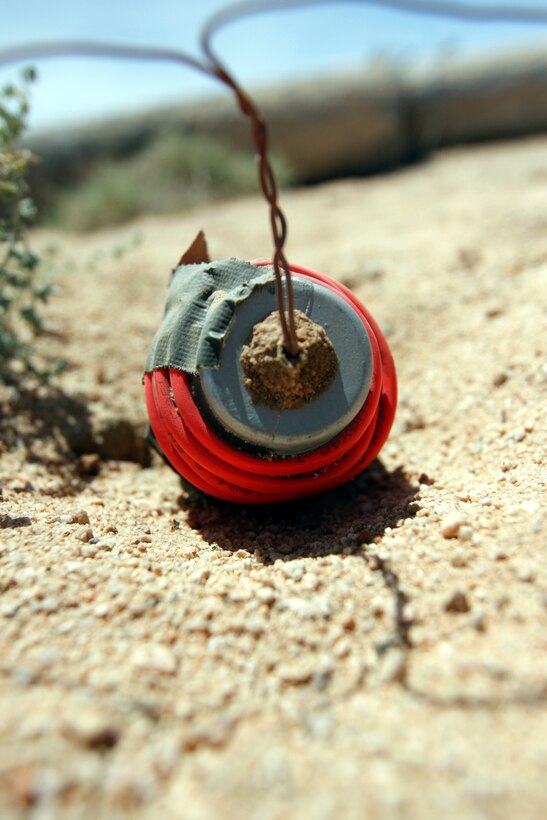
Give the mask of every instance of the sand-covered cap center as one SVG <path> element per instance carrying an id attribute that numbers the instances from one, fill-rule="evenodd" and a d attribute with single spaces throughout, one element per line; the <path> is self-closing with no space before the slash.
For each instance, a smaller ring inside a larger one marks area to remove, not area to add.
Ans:
<path id="1" fill-rule="evenodd" d="M 335 350 L 323 327 L 314 322 L 303 311 L 295 310 L 296 333 L 299 345 L 299 356 L 293 359 L 285 354 L 283 335 L 278 312 L 274 311 L 254 326 L 250 339 L 243 347 L 240 358 L 244 374 L 244 384 L 251 394 L 253 402 L 278 410 L 296 409 L 317 398 L 330 386 L 337 372 L 338 360 Z"/>

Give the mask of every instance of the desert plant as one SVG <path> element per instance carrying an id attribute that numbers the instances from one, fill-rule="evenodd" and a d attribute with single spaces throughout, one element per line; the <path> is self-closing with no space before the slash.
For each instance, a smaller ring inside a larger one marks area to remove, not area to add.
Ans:
<path id="1" fill-rule="evenodd" d="M 35 79 L 34 69 L 24 70 L 20 85 L 11 84 L 4 87 L 0 93 L 0 346 L 1 380 L 7 383 L 23 373 L 46 377 L 48 371 L 37 364 L 32 343 L 34 337 L 44 329 L 40 313 L 40 305 L 46 302 L 53 289 L 51 285 L 40 282 L 38 277 L 39 257 L 29 245 L 28 230 L 36 218 L 36 210 L 30 194 L 27 179 L 29 166 L 35 159 L 31 153 L 19 146 L 19 140 L 25 128 L 29 108 L 28 95 L 30 83 Z"/>
<path id="2" fill-rule="evenodd" d="M 142 213 L 163 213 L 230 196 L 258 191 L 256 164 L 251 153 L 235 149 L 216 139 L 203 135 L 194 135 L 168 130 L 158 134 L 154 140 L 133 156 L 115 161 L 111 159 L 98 161 L 90 170 L 86 178 L 73 190 L 62 195 L 57 212 L 57 220 L 62 226 L 78 230 L 89 230 L 126 221 Z M 275 169 L 285 184 L 289 175 L 286 164 L 277 161 Z"/>

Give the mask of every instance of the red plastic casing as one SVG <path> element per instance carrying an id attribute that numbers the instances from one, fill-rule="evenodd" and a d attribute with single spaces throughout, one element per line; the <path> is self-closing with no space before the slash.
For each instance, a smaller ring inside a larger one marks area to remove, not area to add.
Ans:
<path id="1" fill-rule="evenodd" d="M 145 393 L 151 428 L 163 453 L 174 469 L 189 482 L 206 493 L 220 499 L 241 504 L 271 504 L 313 495 L 335 487 L 355 477 L 377 456 L 389 434 L 395 414 L 397 399 L 397 383 L 394 362 L 386 340 L 372 316 L 347 287 L 325 275 L 301 266 L 290 264 L 291 271 L 317 282 L 342 297 L 358 314 L 369 336 L 373 354 L 373 370 L 370 388 L 364 403 L 354 420 L 330 442 L 315 450 L 302 454 L 268 459 L 251 453 L 233 446 L 204 420 L 193 398 L 187 373 L 173 369 L 161 369 L 145 374 Z M 259 266 L 271 264 L 270 260 L 253 260 L 252 264 Z"/>

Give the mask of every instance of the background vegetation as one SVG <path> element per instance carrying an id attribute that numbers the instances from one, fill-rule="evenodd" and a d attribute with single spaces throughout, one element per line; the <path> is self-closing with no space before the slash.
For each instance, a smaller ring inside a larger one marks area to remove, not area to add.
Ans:
<path id="1" fill-rule="evenodd" d="M 151 142 L 132 155 L 121 159 L 98 159 L 76 187 L 59 191 L 46 216 L 50 220 L 66 228 L 82 231 L 123 223 L 141 214 L 171 212 L 198 204 L 237 195 L 256 192 L 258 188 L 256 163 L 251 153 L 233 148 L 212 137 L 201 135 L 190 135 L 170 129 L 159 133 Z M 287 184 L 291 177 L 287 163 L 273 159 L 281 184 Z"/>
<path id="2" fill-rule="evenodd" d="M 34 336 L 42 332 L 43 328 L 40 306 L 46 302 L 53 290 L 53 286 L 43 281 L 40 270 L 40 258 L 29 245 L 28 230 L 36 219 L 36 209 L 29 192 L 28 177 L 29 169 L 35 159 L 30 152 L 19 147 L 19 141 L 25 127 L 29 107 L 28 89 L 35 76 L 31 68 L 23 72 L 21 84 L 4 86 L 0 94 L 0 366 L 0 381 L 10 382 L 23 374 L 46 377 L 51 371 L 38 364 L 32 343 Z"/>

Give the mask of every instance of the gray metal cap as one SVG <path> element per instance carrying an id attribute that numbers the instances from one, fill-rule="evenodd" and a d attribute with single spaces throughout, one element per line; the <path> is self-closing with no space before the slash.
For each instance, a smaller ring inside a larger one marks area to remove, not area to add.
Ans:
<path id="1" fill-rule="evenodd" d="M 255 288 L 247 299 L 237 305 L 233 320 L 224 340 L 218 368 L 200 367 L 193 380 L 198 402 L 229 435 L 245 443 L 283 455 L 303 453 L 317 448 L 330 441 L 352 421 L 365 401 L 370 386 L 373 365 L 371 343 L 360 317 L 343 298 L 322 285 L 293 273 L 295 306 L 324 328 L 337 354 L 339 363 L 336 376 L 329 388 L 316 399 L 297 409 L 275 410 L 254 403 L 245 385 L 240 358 L 242 348 L 248 341 L 254 326 L 277 308 L 275 285 L 270 282 Z"/>

